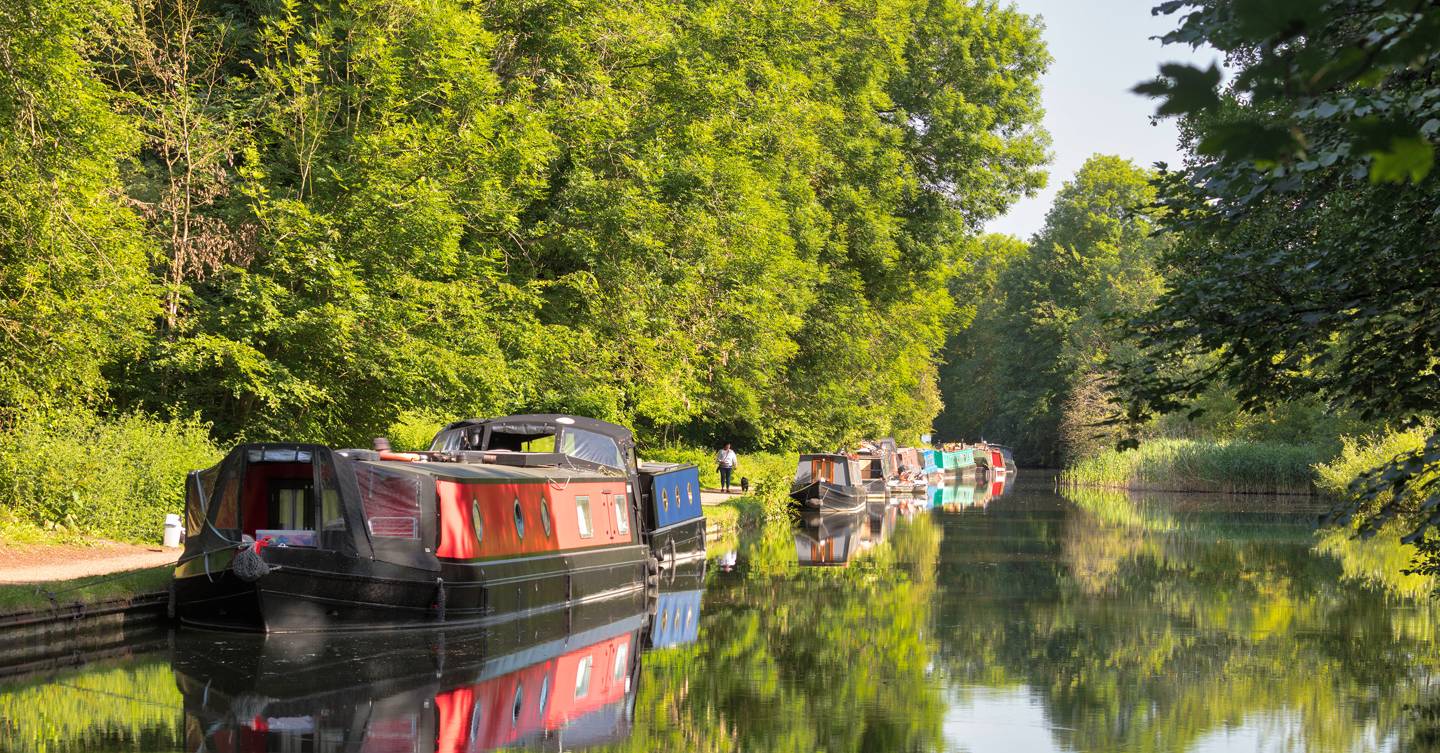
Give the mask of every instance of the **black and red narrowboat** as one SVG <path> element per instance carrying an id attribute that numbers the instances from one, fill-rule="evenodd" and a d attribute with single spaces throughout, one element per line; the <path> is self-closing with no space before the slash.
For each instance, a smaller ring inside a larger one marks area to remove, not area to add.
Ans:
<path id="1" fill-rule="evenodd" d="M 237 636 L 221 641 L 183 632 L 176 635 L 171 662 L 183 698 L 187 749 L 240 753 L 272 751 L 398 751 L 434 753 L 504 749 L 571 749 L 622 742 L 629 738 L 642 650 L 647 637 L 647 596 L 642 592 L 630 597 L 579 605 L 523 618 L 503 626 L 466 632 L 432 630 L 397 633 Z"/>
<path id="2" fill-rule="evenodd" d="M 623 427 L 575 416 L 537 415 L 457 422 L 444 428 L 426 453 L 333 450 L 319 445 L 270 443 L 240 445 L 214 468 L 191 474 L 187 484 L 186 548 L 175 569 L 173 608 L 184 624 L 275 632 L 490 623 L 526 614 L 641 592 L 656 578 L 661 562 L 644 529 L 646 496 L 634 457 L 633 435 Z M 699 529 L 698 546 L 703 553 L 703 519 L 673 522 L 675 548 L 695 543 L 681 534 L 687 525 Z"/>

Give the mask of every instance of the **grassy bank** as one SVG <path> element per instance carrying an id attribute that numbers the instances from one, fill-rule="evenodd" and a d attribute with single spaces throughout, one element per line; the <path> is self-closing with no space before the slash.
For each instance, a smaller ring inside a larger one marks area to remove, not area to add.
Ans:
<path id="1" fill-rule="evenodd" d="M 0 584 L 0 614 L 6 614 L 95 604 L 145 595 L 166 592 L 174 568 L 169 565 L 126 572 L 38 584 Z"/>
<path id="2" fill-rule="evenodd" d="M 1319 448 L 1268 442 L 1242 441 L 1223 442 L 1187 439 L 1159 439 L 1146 442 L 1135 449 L 1126 451 L 1108 450 L 1079 462 L 1062 472 L 1061 482 L 1068 485 L 1158 491 L 1281 494 L 1310 494 L 1314 492 L 1315 465 L 1326 459 Z"/>

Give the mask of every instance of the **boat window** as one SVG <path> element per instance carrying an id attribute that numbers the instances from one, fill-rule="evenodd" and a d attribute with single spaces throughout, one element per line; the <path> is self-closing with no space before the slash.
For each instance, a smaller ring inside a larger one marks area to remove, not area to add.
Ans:
<path id="1" fill-rule="evenodd" d="M 270 528 L 294 530 L 314 530 L 311 504 L 310 503 L 310 483 L 285 479 L 270 482 L 270 511 L 268 523 Z"/>
<path id="2" fill-rule="evenodd" d="M 338 480 L 333 461 L 328 455 L 322 455 L 318 460 L 320 488 L 320 505 L 322 538 L 326 541 L 327 548 L 333 548 L 330 538 L 336 534 L 343 534 L 346 527 Z"/>
<path id="3" fill-rule="evenodd" d="M 467 448 L 464 441 L 465 437 L 465 426 L 437 433 L 429 449 L 436 452 L 456 452 Z"/>
<path id="4" fill-rule="evenodd" d="M 548 503 L 548 498 L 542 497 L 540 505 L 540 512 L 542 525 L 546 537 L 549 538 L 552 533 L 552 526 L 550 509 Z"/>
<path id="5" fill-rule="evenodd" d="M 419 539 L 420 494 L 419 476 L 398 472 L 365 463 L 357 463 L 354 470 L 371 535 L 380 538 Z"/>
<path id="6" fill-rule="evenodd" d="M 628 516 L 625 511 L 624 498 L 616 495 L 613 499 L 615 501 L 614 508 L 615 521 L 617 530 L 621 533 L 628 533 L 629 529 L 628 520 Z"/>
<path id="7" fill-rule="evenodd" d="M 623 456 L 615 440 L 605 435 L 567 426 L 562 432 L 559 444 L 559 452 L 572 457 L 619 469 L 625 468 Z"/>
<path id="8" fill-rule="evenodd" d="M 687 487 L 687 498 L 686 502 L 692 506 L 696 504 L 697 500 L 693 482 L 687 482 L 686 489 Z"/>
<path id="9" fill-rule="evenodd" d="M 593 656 L 586 656 L 578 663 L 574 696 L 577 700 L 588 695 L 592 668 L 593 664 Z"/>
<path id="10" fill-rule="evenodd" d="M 472 504 L 471 517 L 472 527 L 476 536 L 477 546 L 483 542 L 483 519 L 478 502 L 478 498 L 472 497 Z"/>
<path id="11" fill-rule="evenodd" d="M 548 697 L 550 689 L 550 676 L 547 672 L 543 678 L 538 701 L 539 705 L 537 714 L 542 717 L 548 704 Z"/>
<path id="12" fill-rule="evenodd" d="M 798 465 L 794 480 L 795 485 L 802 485 L 811 483 L 812 479 L 812 463 L 802 460 Z"/>
<path id="13" fill-rule="evenodd" d="M 589 498 L 588 496 L 577 496 L 575 501 L 578 521 L 579 535 L 583 538 L 589 538 L 593 536 L 593 529 L 591 521 Z"/>
<path id="14" fill-rule="evenodd" d="M 517 683 L 515 694 L 512 707 L 512 725 L 518 724 L 522 710 L 523 704 L 523 683 Z"/>
<path id="15" fill-rule="evenodd" d="M 628 643 L 622 643 L 618 647 L 614 662 L 613 673 L 613 679 L 618 682 L 625 676 L 626 662 L 628 655 Z"/>
<path id="16" fill-rule="evenodd" d="M 518 536 L 523 539 L 525 531 L 525 525 L 521 503 L 518 497 L 515 497 L 513 507 L 515 528 Z"/>
<path id="17" fill-rule="evenodd" d="M 661 494 L 663 505 L 663 509 L 668 512 L 670 508 L 670 498 L 668 489 L 662 489 Z"/>

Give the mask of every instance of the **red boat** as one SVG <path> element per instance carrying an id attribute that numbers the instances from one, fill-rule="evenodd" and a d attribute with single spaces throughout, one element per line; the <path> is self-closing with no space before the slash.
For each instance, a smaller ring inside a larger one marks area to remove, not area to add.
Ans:
<path id="1" fill-rule="evenodd" d="M 191 474 L 187 490 L 187 546 L 175 570 L 172 607 L 186 624 L 273 632 L 490 623 L 528 613 L 642 592 L 663 569 L 704 557 L 704 526 L 695 466 L 640 467 L 635 460 L 633 435 L 622 427 L 573 415 L 531 415 L 456 422 L 442 430 L 427 453 L 333 450 L 316 444 L 242 444 L 215 468 Z"/>

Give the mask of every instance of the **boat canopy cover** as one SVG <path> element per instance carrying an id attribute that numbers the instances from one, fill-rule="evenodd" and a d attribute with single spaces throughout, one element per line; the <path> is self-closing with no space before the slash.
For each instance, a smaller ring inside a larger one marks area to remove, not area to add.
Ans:
<path id="1" fill-rule="evenodd" d="M 217 554 L 282 531 L 289 546 L 308 546 L 425 569 L 439 569 L 434 553 L 437 532 L 434 478 L 418 464 L 373 462 L 357 457 L 319 445 L 266 443 L 237 445 L 217 466 L 189 474 L 186 490 L 186 559 Z M 223 567 L 229 559 L 216 557 L 215 567 Z"/>
<path id="2" fill-rule="evenodd" d="M 431 450 L 449 452 L 472 450 L 520 450 L 525 443 L 554 436 L 553 451 L 578 459 L 613 468 L 629 469 L 635 445 L 633 433 L 624 427 L 590 418 L 560 414 L 527 414 L 488 419 L 472 419 L 454 422 L 444 427 L 433 440 Z"/>

